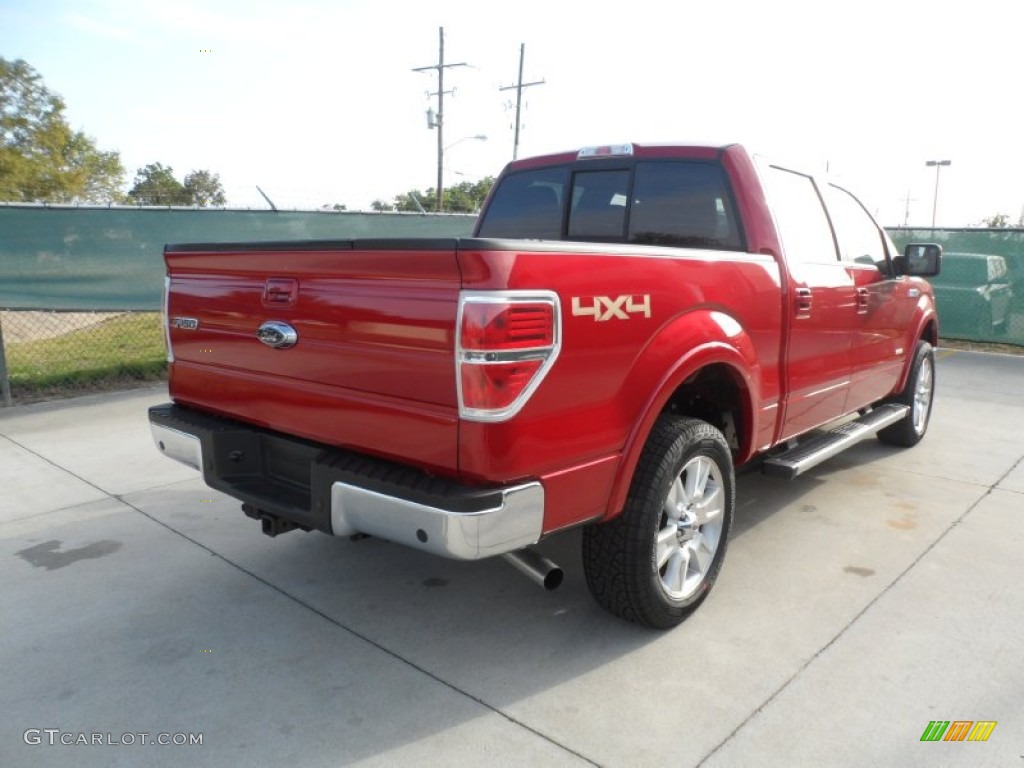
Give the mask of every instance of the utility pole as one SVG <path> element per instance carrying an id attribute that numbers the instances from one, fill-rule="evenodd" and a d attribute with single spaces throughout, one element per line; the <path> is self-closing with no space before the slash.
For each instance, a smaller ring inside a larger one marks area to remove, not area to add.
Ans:
<path id="1" fill-rule="evenodd" d="M 439 27 L 439 51 L 437 64 L 416 68 L 411 71 L 420 72 L 432 70 L 436 71 L 438 76 L 438 90 L 436 94 L 427 93 L 429 97 L 434 95 L 438 96 L 438 107 L 434 125 L 428 124 L 428 127 L 436 127 L 438 133 L 437 138 L 437 189 L 435 210 L 439 212 L 443 210 L 443 165 L 444 143 L 443 139 L 444 97 L 446 93 L 454 94 L 454 90 L 446 92 L 444 88 L 444 69 L 449 68 L 469 66 L 464 62 L 449 64 L 444 63 L 444 28 Z"/>
<path id="2" fill-rule="evenodd" d="M 525 52 L 525 44 L 521 44 L 519 62 L 518 79 L 515 85 L 503 87 L 499 88 L 499 91 L 516 90 L 516 109 L 513 160 L 517 159 L 518 151 L 520 130 L 521 120 L 520 122 L 522 95 L 522 90 L 528 87 L 545 84 L 545 79 L 527 83 L 523 83 L 523 72 Z"/>
<path id="3" fill-rule="evenodd" d="M 909 212 L 910 202 L 918 200 L 911 197 L 911 191 L 912 190 L 908 189 L 906 197 L 904 198 L 905 204 L 905 215 L 903 225 L 904 227 L 908 226 L 909 218 Z"/>

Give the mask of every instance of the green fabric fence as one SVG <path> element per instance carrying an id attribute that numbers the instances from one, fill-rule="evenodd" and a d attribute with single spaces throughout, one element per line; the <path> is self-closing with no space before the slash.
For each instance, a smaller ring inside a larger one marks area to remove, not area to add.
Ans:
<path id="1" fill-rule="evenodd" d="M 267 211 L 157 208 L 40 206 L 0 204 L 0 309 L 113 311 L 160 309 L 163 279 L 162 249 L 167 242 L 283 241 L 296 240 L 405 237 L 463 237 L 471 234 L 475 218 L 465 214 L 434 214 Z M 888 230 L 900 247 L 909 242 L 939 242 L 945 251 L 942 274 L 934 279 L 942 337 L 1024 344 L 1024 229 L 901 229 Z"/>
<path id="2" fill-rule="evenodd" d="M 890 234 L 899 247 L 911 242 L 935 242 L 943 247 L 941 274 L 931 279 L 935 292 L 940 325 L 940 334 L 943 338 L 1024 345 L 1024 230 L 1018 229 L 890 229 Z"/>
<path id="3" fill-rule="evenodd" d="M 457 214 L 434 214 L 258 211 L 203 209 L 103 208 L 0 205 L 0 309 L 87 310 L 160 309 L 164 274 L 162 254 L 165 243 L 413 237 L 462 237 L 470 235 L 476 217 Z"/>

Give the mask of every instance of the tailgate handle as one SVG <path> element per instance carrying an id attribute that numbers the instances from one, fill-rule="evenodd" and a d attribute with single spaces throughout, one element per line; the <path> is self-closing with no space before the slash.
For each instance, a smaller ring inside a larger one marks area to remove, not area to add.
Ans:
<path id="1" fill-rule="evenodd" d="M 264 306 L 280 307 L 285 306 L 294 306 L 298 291 L 298 280 L 290 278 L 271 278 L 266 281 L 262 298 Z"/>

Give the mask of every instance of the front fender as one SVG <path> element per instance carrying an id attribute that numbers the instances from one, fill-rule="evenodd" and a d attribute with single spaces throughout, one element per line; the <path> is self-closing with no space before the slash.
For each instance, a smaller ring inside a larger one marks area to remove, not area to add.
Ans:
<path id="1" fill-rule="evenodd" d="M 923 293 L 918 300 L 911 325 L 912 332 L 909 337 L 906 347 L 907 354 L 899 381 L 893 392 L 900 392 L 904 389 L 912 368 L 917 341 L 922 339 L 926 340 L 934 347 L 938 345 L 939 331 L 939 318 L 934 299 L 931 295 Z"/>

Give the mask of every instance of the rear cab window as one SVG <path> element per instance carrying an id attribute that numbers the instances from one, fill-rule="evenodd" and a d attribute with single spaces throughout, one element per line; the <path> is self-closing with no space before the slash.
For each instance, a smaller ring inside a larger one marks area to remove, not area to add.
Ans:
<path id="1" fill-rule="evenodd" d="M 553 168 L 533 169 L 509 174 L 502 179 L 482 217 L 477 233 L 478 237 L 551 239 L 744 251 L 745 243 L 726 173 L 716 161 L 662 159 L 604 163 L 589 161 Z"/>
<path id="2" fill-rule="evenodd" d="M 516 173 L 504 177 L 488 205 L 477 234 L 482 237 L 561 240 L 562 205 L 568 174 L 567 168 L 555 167 Z"/>
<path id="3" fill-rule="evenodd" d="M 680 161 L 664 162 L 639 162 L 636 168 L 628 241 L 634 243 L 728 250 L 743 250 L 743 242 L 724 169 L 715 163 Z"/>

